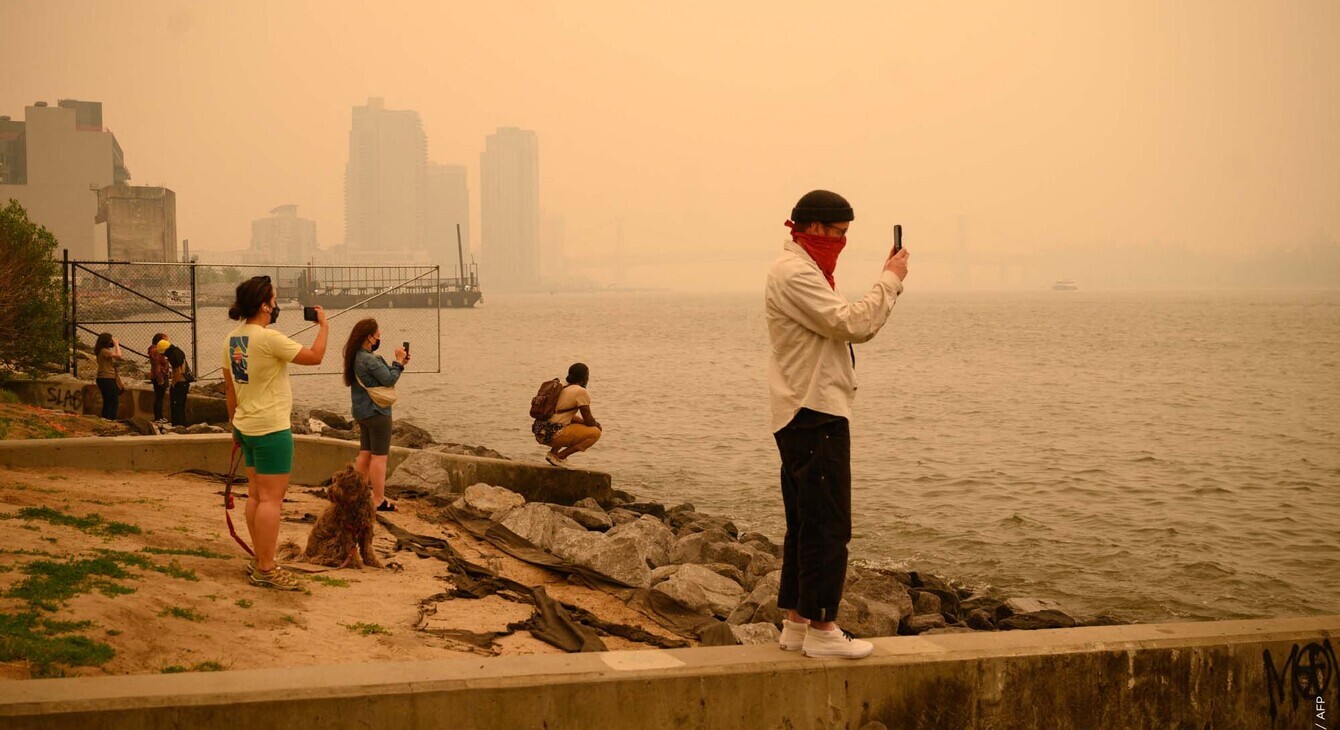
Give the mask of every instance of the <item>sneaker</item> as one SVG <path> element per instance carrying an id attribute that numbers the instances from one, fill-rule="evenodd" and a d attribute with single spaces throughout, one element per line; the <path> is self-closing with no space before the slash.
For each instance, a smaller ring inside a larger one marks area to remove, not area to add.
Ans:
<path id="1" fill-rule="evenodd" d="M 250 576 L 254 575 L 257 571 L 257 561 L 253 558 L 247 562 L 245 569 L 246 575 Z"/>
<path id="2" fill-rule="evenodd" d="M 548 463 L 556 467 L 567 469 L 572 469 L 571 465 L 564 459 L 560 458 L 555 454 L 551 452 L 546 454 L 545 458 Z"/>
<path id="3" fill-rule="evenodd" d="M 840 629 L 824 631 L 811 628 L 805 636 L 801 651 L 805 656 L 819 658 L 831 657 L 836 658 L 859 659 L 869 656 L 874 648 L 871 642 L 855 638 L 850 634 Z"/>
<path id="4" fill-rule="evenodd" d="M 783 619 L 780 641 L 780 649 L 787 651 L 793 651 L 800 650 L 805 640 L 809 624 L 805 622 L 793 622 L 787 619 Z"/>
<path id="5" fill-rule="evenodd" d="M 254 585 L 288 591 L 300 591 L 301 587 L 291 573 L 277 567 L 269 572 L 257 570 L 251 575 L 250 582 Z"/>

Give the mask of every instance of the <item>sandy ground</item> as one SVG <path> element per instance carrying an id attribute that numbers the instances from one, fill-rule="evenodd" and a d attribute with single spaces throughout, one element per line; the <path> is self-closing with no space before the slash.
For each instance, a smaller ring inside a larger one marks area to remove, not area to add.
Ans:
<path id="1" fill-rule="evenodd" d="M 452 589 L 444 562 L 393 551 L 394 541 L 379 526 L 374 544 L 383 561 L 398 563 L 404 570 L 340 569 L 301 578 L 305 592 L 284 592 L 250 586 L 244 573 L 247 557 L 226 531 L 219 481 L 187 474 L 170 475 L 66 469 L 0 470 L 0 614 L 27 611 L 26 603 L 4 594 L 27 577 L 22 568 L 28 561 L 93 557 L 99 549 L 139 553 L 143 548 L 208 550 L 225 558 L 141 553 L 162 566 L 174 561 L 199 577 L 195 581 L 129 567 L 135 579 L 119 581 L 135 592 L 111 597 L 95 591 L 79 594 L 45 618 L 68 621 L 91 620 L 92 626 L 77 633 L 113 646 L 116 656 L 100 667 L 71 667 L 67 675 L 150 673 L 213 662 L 230 669 L 548 653 L 560 652 L 522 630 L 499 638 L 491 649 L 481 649 L 433 634 L 437 629 L 463 629 L 478 633 L 506 630 L 506 624 L 528 619 L 533 607 L 494 596 L 482 599 L 439 599 L 435 611 L 418 631 L 420 601 Z M 391 520 L 414 533 L 445 537 L 464 556 L 527 585 L 543 585 L 553 598 L 589 610 L 604 619 L 637 626 L 660 636 L 674 636 L 608 594 L 567 583 L 563 576 L 514 560 L 451 524 L 439 524 L 431 507 L 404 500 Z M 79 518 L 92 514 L 141 527 L 142 534 L 107 537 L 37 519 L 17 519 L 22 507 L 48 507 Z M 280 539 L 305 544 L 310 524 L 296 522 L 306 513 L 318 515 L 328 503 L 311 488 L 292 487 L 286 501 Z M 21 660 L 0 663 L 0 679 L 30 677 L 30 664 Z M 649 648 L 617 637 L 603 636 L 609 649 Z M 247 539 L 241 499 L 232 513 L 240 535 Z M 350 625 L 375 624 L 387 632 L 364 635 Z M 348 582 L 334 586 L 322 578 Z"/>

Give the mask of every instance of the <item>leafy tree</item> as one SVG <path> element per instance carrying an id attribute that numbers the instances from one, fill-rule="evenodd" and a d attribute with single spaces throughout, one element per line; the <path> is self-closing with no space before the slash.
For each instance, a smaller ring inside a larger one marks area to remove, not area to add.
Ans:
<path id="1" fill-rule="evenodd" d="M 59 242 L 46 228 L 32 223 L 18 200 L 10 199 L 8 205 L 0 209 L 0 278 L 5 290 L 0 300 L 0 362 L 15 370 L 32 372 L 65 361 L 64 312 L 60 265 L 54 257 Z"/>

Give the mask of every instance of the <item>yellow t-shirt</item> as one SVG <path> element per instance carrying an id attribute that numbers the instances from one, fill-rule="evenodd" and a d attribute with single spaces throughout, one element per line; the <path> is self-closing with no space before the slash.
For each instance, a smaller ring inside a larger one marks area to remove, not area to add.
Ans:
<path id="1" fill-rule="evenodd" d="M 258 325 L 242 324 L 228 334 L 224 349 L 222 366 L 231 373 L 238 404 L 232 422 L 236 430 L 247 436 L 260 436 L 291 428 L 292 393 L 287 370 L 288 365 L 302 349 L 301 345 L 281 333 Z"/>
<path id="2" fill-rule="evenodd" d="M 591 399 L 588 391 L 580 385 L 566 385 L 558 398 L 554 415 L 550 418 L 549 422 L 566 426 L 572 423 L 581 406 L 591 406 Z"/>

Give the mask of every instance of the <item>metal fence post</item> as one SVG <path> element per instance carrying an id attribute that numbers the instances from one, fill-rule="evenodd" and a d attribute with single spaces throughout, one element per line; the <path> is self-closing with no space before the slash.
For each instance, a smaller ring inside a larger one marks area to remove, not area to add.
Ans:
<path id="1" fill-rule="evenodd" d="M 71 349 L 71 372 L 74 377 L 78 378 L 78 336 L 77 332 L 78 322 L 78 298 L 77 263 L 71 263 L 70 268 L 70 327 Z"/>
<path id="2" fill-rule="evenodd" d="M 192 348 L 192 374 L 200 373 L 198 358 L 198 326 L 197 303 L 197 264 L 191 262 L 190 271 L 191 334 Z"/>
<path id="3" fill-rule="evenodd" d="M 62 293 L 64 332 L 67 355 L 64 372 L 69 373 L 71 368 L 72 350 L 72 328 L 70 319 L 69 274 L 70 274 L 68 249 L 63 249 L 62 272 Z"/>

